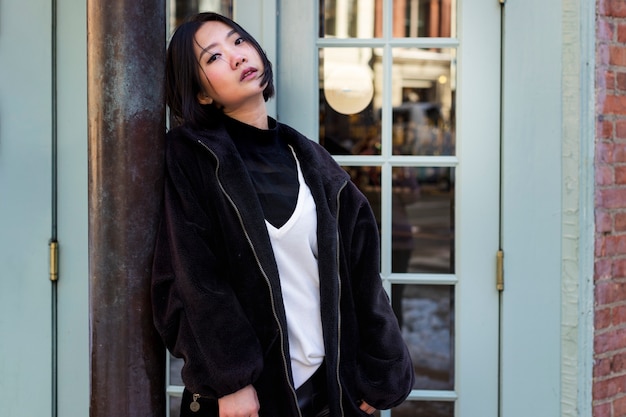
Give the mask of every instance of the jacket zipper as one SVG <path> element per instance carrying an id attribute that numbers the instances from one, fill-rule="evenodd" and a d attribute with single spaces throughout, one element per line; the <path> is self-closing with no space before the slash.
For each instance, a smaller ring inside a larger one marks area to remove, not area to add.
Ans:
<path id="1" fill-rule="evenodd" d="M 277 315 L 274 295 L 272 291 L 272 285 L 259 259 L 258 255 L 243 221 L 241 213 L 237 206 L 224 188 L 219 178 L 220 161 L 216 154 L 205 144 L 201 141 L 197 140 L 199 144 L 205 148 L 215 159 L 217 164 L 215 170 L 216 178 L 221 190 L 235 211 L 247 241 L 254 255 L 257 265 L 263 276 L 268 286 L 271 302 L 273 315 L 279 330 L 281 341 L 281 351 L 286 380 L 288 384 L 296 405 L 298 403 L 295 389 L 290 381 L 286 355 L 284 348 L 285 341 L 284 330 Z M 302 417 L 301 411 L 297 405 L 296 407 L 299 416 Z"/>
<path id="2" fill-rule="evenodd" d="M 341 205 L 340 202 L 340 196 L 347 184 L 346 180 L 338 191 L 336 198 L 337 209 L 336 216 L 336 237 L 337 243 L 336 257 L 338 284 L 337 312 L 338 316 L 337 325 L 337 331 L 338 343 L 336 352 L 337 358 L 337 364 L 335 370 L 335 375 L 337 382 L 339 393 L 339 405 L 341 412 L 341 416 L 345 415 L 343 403 L 343 391 L 340 379 L 339 368 L 340 368 L 341 348 L 341 307 L 340 302 L 341 298 L 342 284 L 340 273 L 340 251 L 339 224 L 339 218 Z"/>

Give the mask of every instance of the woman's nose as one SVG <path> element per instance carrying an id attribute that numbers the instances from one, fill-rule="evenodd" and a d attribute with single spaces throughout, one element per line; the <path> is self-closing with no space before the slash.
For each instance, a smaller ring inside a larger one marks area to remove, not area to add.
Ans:
<path id="1" fill-rule="evenodd" d="M 241 55 L 235 55 L 233 59 L 232 65 L 234 69 L 238 68 L 239 66 L 245 62 L 247 62 L 247 58 L 245 56 Z"/>

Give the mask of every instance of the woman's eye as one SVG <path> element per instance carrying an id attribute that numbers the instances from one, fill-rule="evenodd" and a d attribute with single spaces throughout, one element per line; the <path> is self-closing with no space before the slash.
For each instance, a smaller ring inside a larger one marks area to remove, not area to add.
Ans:
<path id="1" fill-rule="evenodd" d="M 238 45 L 246 41 L 244 40 L 246 39 L 244 39 L 240 37 L 241 38 L 237 38 L 235 42 L 235 45 Z"/>
<path id="2" fill-rule="evenodd" d="M 214 54 L 210 56 L 208 60 L 208 63 L 211 63 L 215 61 L 219 58 L 220 54 Z"/>

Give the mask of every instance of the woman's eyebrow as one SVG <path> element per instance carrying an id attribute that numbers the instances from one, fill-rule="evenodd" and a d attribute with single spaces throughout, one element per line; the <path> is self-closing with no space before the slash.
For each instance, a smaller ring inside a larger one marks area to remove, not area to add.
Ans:
<path id="1" fill-rule="evenodd" d="M 198 44 L 202 50 L 200 54 L 198 59 L 201 60 L 202 56 L 206 53 L 210 53 L 210 50 L 215 47 L 218 43 L 213 43 L 203 48 L 196 40 L 196 44 Z M 232 29 L 232 30 L 228 32 L 225 38 L 227 40 L 233 35 L 238 33 L 236 29 Z"/>

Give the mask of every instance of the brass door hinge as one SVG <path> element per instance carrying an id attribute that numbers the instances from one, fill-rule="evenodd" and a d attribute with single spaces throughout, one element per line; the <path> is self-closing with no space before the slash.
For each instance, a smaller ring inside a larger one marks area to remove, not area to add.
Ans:
<path id="1" fill-rule="evenodd" d="M 498 250 L 497 252 L 496 259 L 497 264 L 496 275 L 496 288 L 499 292 L 504 290 L 504 277 L 503 262 L 504 254 L 502 250 Z"/>
<path id="2" fill-rule="evenodd" d="M 49 241 L 49 263 L 50 261 L 49 277 L 50 281 L 56 282 L 58 279 L 58 241 Z"/>

